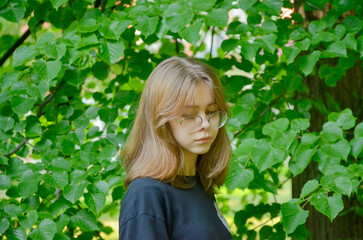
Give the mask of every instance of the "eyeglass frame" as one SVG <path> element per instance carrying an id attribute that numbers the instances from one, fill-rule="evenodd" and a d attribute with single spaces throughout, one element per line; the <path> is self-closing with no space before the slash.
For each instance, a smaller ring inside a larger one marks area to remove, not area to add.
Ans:
<path id="1" fill-rule="evenodd" d="M 214 129 L 218 129 L 223 127 L 226 123 L 229 117 L 229 112 L 227 112 L 219 110 L 220 111 L 216 111 L 208 116 L 207 117 L 204 113 L 201 117 L 201 115 L 197 115 L 195 118 L 196 120 L 198 116 L 201 120 L 200 124 L 193 130 L 189 131 L 182 129 L 189 133 L 194 132 L 198 130 L 200 126 L 202 126 L 204 120 L 202 116 L 204 115 L 205 118 L 208 122 L 210 125 L 210 119 L 215 115 L 221 113 L 225 113 L 226 115 L 226 119 L 224 123 L 220 126 L 216 128 L 212 128 Z M 182 124 L 186 117 L 181 118 L 183 119 L 175 119 L 182 127 Z"/>

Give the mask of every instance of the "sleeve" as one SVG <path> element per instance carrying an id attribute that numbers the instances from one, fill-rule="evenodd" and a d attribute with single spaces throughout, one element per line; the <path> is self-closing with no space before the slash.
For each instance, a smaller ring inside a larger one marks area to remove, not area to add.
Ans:
<path id="1" fill-rule="evenodd" d="M 161 220 L 153 216 L 145 214 L 141 214 L 134 217 L 128 220 L 124 225 L 120 226 L 119 233 L 119 240 L 142 240 L 146 239 L 151 240 L 160 240 L 169 239 L 165 223 Z"/>
<path id="2" fill-rule="evenodd" d="M 140 179 L 138 180 L 134 180 L 129 187 L 121 205 L 119 220 L 119 240 L 165 240 L 169 239 L 165 215 L 165 202 L 164 198 L 165 192 L 158 184 L 159 183 L 149 179 Z"/>

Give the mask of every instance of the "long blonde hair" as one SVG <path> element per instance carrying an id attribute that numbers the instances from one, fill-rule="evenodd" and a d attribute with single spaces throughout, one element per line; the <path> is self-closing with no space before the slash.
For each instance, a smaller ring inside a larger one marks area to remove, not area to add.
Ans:
<path id="1" fill-rule="evenodd" d="M 192 59 L 176 57 L 172 57 L 161 62 L 150 75 L 147 81 L 140 100 L 136 118 L 122 153 L 122 158 L 126 171 L 126 175 L 124 183 L 126 189 L 134 179 L 142 177 L 151 177 L 172 185 L 179 188 L 189 188 L 193 186 L 184 182 L 177 176 L 183 172 L 183 155 L 180 147 L 171 133 L 169 128 L 168 121 L 173 120 L 179 117 L 186 104 L 186 102 L 192 98 L 196 85 L 201 82 L 205 82 L 210 88 L 216 103 L 220 110 L 224 111 L 228 111 L 227 105 L 224 99 L 220 81 L 218 76 L 212 68 L 206 64 Z M 219 130 L 215 140 L 206 154 L 198 156 L 197 165 L 197 171 L 205 191 L 212 194 L 215 186 L 219 187 L 223 184 L 228 170 L 229 162 L 231 151 L 230 143 L 224 126 Z"/>

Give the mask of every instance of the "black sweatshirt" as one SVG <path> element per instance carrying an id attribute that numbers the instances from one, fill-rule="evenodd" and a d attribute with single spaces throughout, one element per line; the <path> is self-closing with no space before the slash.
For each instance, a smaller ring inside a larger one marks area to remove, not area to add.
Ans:
<path id="1" fill-rule="evenodd" d="M 203 188 L 197 177 L 188 177 L 189 180 L 196 182 L 195 186 L 191 189 L 183 190 L 151 178 L 139 178 L 132 181 L 122 202 L 119 220 L 119 240 L 166 240 L 170 239 L 177 240 L 189 240 L 193 239 L 202 240 L 228 240 L 232 239 L 230 231 L 227 223 L 218 209 L 213 198 L 206 193 Z"/>

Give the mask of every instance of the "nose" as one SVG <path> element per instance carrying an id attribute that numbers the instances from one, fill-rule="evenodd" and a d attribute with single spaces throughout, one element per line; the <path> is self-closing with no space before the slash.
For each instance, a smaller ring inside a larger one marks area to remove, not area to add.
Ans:
<path id="1" fill-rule="evenodd" d="M 209 128 L 210 126 L 210 125 L 209 121 L 207 117 L 203 115 L 199 116 L 199 117 L 201 120 L 200 130 L 204 130 Z"/>

